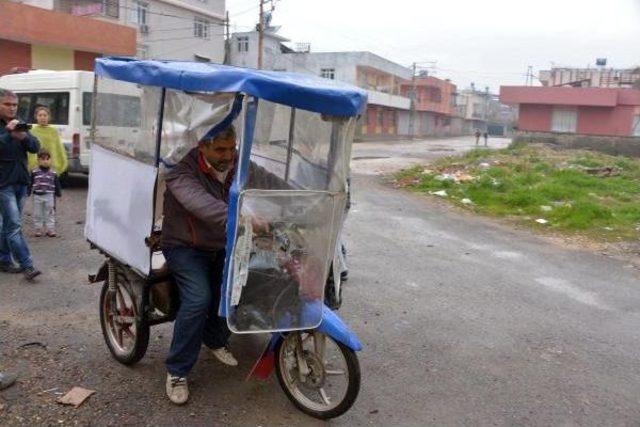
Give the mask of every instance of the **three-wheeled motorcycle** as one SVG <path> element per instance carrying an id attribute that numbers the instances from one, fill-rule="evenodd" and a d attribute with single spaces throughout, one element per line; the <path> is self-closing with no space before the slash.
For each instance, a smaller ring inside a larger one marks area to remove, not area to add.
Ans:
<path id="1" fill-rule="evenodd" d="M 105 255 L 106 261 L 90 281 L 103 284 L 99 303 L 102 331 L 108 348 L 118 362 L 129 365 L 143 358 L 149 341 L 150 326 L 174 320 L 180 303 L 176 286 L 159 247 L 165 174 L 205 137 L 233 124 L 238 134 L 237 172 L 229 193 L 226 254 L 219 310 L 232 332 L 239 334 L 272 333 L 267 347 L 251 373 L 266 378 L 273 369 L 286 395 L 302 412 L 323 419 L 339 416 L 350 408 L 358 396 L 361 375 L 356 352 L 362 349 L 361 343 L 340 318 L 324 304 L 326 277 L 332 277 L 333 295 L 339 295 L 340 272 L 332 261 L 339 248 L 338 236 L 344 220 L 351 145 L 358 117 L 367 103 L 364 91 L 326 79 L 301 74 L 253 70 L 206 63 L 140 60 L 113 57 L 96 60 L 94 94 L 86 99 L 93 123 L 84 141 L 92 148 L 85 234 L 91 245 Z M 287 187 L 271 188 L 249 176 L 251 162 L 279 178 Z M 250 218 L 257 216 L 268 223 L 267 229 L 254 230 Z"/>

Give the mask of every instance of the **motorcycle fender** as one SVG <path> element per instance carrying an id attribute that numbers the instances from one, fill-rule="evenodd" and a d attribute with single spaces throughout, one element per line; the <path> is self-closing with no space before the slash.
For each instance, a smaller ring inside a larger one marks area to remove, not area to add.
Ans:
<path id="1" fill-rule="evenodd" d="M 90 284 L 91 283 L 101 283 L 107 280 L 108 276 L 108 263 L 104 262 L 96 274 L 89 275 L 88 279 Z"/>
<path id="2" fill-rule="evenodd" d="M 317 329 L 321 332 L 329 336 L 339 342 L 345 345 L 354 351 L 360 351 L 363 347 L 356 334 L 352 332 L 341 318 L 333 311 L 325 305 L 323 308 L 323 318 L 321 323 Z"/>

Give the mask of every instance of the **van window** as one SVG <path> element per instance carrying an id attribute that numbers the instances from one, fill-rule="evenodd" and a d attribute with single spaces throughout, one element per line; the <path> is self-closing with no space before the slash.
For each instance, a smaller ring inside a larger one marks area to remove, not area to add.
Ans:
<path id="1" fill-rule="evenodd" d="M 141 124 L 140 119 L 141 109 L 140 98 L 134 96 L 103 93 L 99 93 L 96 108 L 96 126 L 135 127 L 140 127 Z M 93 96 L 93 92 L 83 92 L 83 125 L 87 126 L 91 126 L 91 105 Z"/>
<path id="2" fill-rule="evenodd" d="M 34 114 L 36 107 L 41 106 L 48 107 L 51 112 L 50 123 L 56 125 L 68 125 L 69 117 L 69 92 L 48 92 L 44 93 L 18 93 L 19 100 L 18 113 L 18 117 L 30 122 L 35 122 Z"/>

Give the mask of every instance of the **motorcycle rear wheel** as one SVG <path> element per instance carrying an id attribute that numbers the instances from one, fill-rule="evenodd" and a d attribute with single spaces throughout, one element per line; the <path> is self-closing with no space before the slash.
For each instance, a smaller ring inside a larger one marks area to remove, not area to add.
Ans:
<path id="1" fill-rule="evenodd" d="M 125 285 L 118 283 L 115 291 L 109 289 L 109 283 L 105 282 L 102 288 L 100 298 L 100 320 L 104 339 L 113 357 L 120 363 L 126 365 L 133 365 L 143 358 L 147 350 L 149 339 L 149 325 L 138 311 L 134 297 Z"/>
<path id="2" fill-rule="evenodd" d="M 359 363 L 355 352 L 343 344 L 324 334 L 317 331 L 307 332 L 291 332 L 279 343 L 275 350 L 276 358 L 276 375 L 283 390 L 287 396 L 296 407 L 306 414 L 319 419 L 330 419 L 342 415 L 352 407 L 359 393 L 361 378 Z M 299 359 L 296 355 L 297 348 L 302 348 L 302 357 L 309 371 L 308 375 L 301 375 Z M 338 385 L 334 388 L 330 380 L 341 376 L 346 382 L 342 388 Z M 336 391 L 336 396 L 328 395 Z"/>

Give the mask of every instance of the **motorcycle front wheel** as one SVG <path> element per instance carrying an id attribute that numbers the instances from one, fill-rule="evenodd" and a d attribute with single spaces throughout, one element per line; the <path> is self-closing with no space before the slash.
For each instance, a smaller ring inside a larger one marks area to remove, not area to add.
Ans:
<path id="1" fill-rule="evenodd" d="M 337 417 L 349 410 L 355 401 L 359 393 L 361 377 L 358 359 L 354 351 L 343 344 L 318 331 L 289 333 L 279 344 L 276 349 L 276 373 L 280 384 L 286 395 L 298 409 L 311 416 L 320 419 L 328 419 Z"/>

